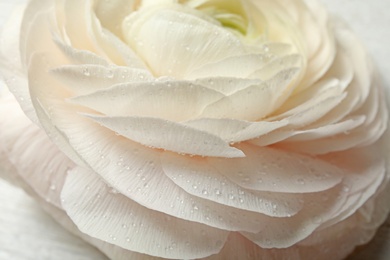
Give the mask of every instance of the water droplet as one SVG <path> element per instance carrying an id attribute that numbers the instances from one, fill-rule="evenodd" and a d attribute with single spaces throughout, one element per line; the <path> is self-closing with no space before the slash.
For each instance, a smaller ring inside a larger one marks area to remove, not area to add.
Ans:
<path id="1" fill-rule="evenodd" d="M 346 193 L 350 191 L 350 188 L 347 186 L 343 186 L 342 191 Z"/>
<path id="2" fill-rule="evenodd" d="M 296 180 L 297 183 L 301 185 L 304 185 L 305 184 L 305 180 L 301 178 L 300 178 Z"/>
<path id="3" fill-rule="evenodd" d="M 122 224 L 122 228 L 125 229 L 127 229 L 128 228 L 126 224 Z"/>
<path id="4" fill-rule="evenodd" d="M 57 185 L 53 184 L 50 186 L 50 190 L 53 191 L 55 191 L 57 187 L 55 186 Z"/>
<path id="5" fill-rule="evenodd" d="M 83 74 L 86 76 L 90 76 L 90 72 L 88 68 L 84 68 L 83 70 Z"/>
<path id="6" fill-rule="evenodd" d="M 312 221 L 313 221 L 313 223 L 317 224 L 321 224 L 323 221 L 322 217 L 318 216 L 314 217 Z"/>
<path id="7" fill-rule="evenodd" d="M 112 194 L 119 194 L 119 191 L 114 188 L 112 188 L 112 190 L 111 188 L 109 192 Z"/>
<path id="8" fill-rule="evenodd" d="M 191 186 L 194 188 L 192 189 L 197 189 L 199 187 L 195 184 Z"/>
<path id="9" fill-rule="evenodd" d="M 208 195 L 208 191 L 204 189 L 202 192 L 203 195 Z"/>
<path id="10" fill-rule="evenodd" d="M 219 189 L 215 189 L 215 194 L 217 195 L 221 195 L 222 193 Z"/>

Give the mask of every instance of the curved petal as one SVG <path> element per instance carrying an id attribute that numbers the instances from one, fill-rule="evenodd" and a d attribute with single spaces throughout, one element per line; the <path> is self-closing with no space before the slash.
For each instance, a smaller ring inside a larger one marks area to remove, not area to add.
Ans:
<path id="1" fill-rule="evenodd" d="M 229 233 L 200 224 L 179 219 L 148 209 L 121 195 L 111 191 L 109 187 L 92 172 L 81 168 L 77 168 L 69 173 L 62 191 L 63 207 L 67 213 L 81 231 L 89 235 L 130 250 L 155 256 L 178 259 L 185 258 L 196 258 L 205 257 L 220 251 Z"/>
<path id="2" fill-rule="evenodd" d="M 74 163 L 67 158 L 49 139 L 44 131 L 36 126 L 24 115 L 15 99 L 11 97 L 8 100 L 2 99 L 0 109 L 0 140 L 2 140 L 0 148 L 3 152 L 2 156 L 11 162 L 20 177 L 30 185 L 34 191 L 47 201 L 60 208 L 61 206 L 59 194 L 61 190 L 68 170 L 74 167 Z"/>
<path id="3" fill-rule="evenodd" d="M 162 166 L 165 173 L 173 182 L 190 194 L 225 205 L 237 208 L 256 212 L 275 217 L 283 217 L 295 215 L 302 207 L 301 198 L 298 194 L 277 194 L 269 192 L 259 192 L 243 188 L 231 181 L 220 173 L 208 163 L 206 159 L 188 158 L 178 158 L 178 155 L 166 153 L 162 157 Z"/>
<path id="4" fill-rule="evenodd" d="M 176 123 L 158 118 L 134 117 L 100 117 L 89 115 L 88 117 L 118 134 L 149 147 L 158 148 L 182 154 L 217 157 L 233 158 L 246 156 L 238 149 L 234 148 L 217 136 Z"/>
<path id="5" fill-rule="evenodd" d="M 223 118 L 238 119 L 252 121 L 258 120 L 270 113 L 277 107 L 280 102 L 280 98 L 288 96 L 289 88 L 291 79 L 296 75 L 298 69 L 294 68 L 279 72 L 279 73 L 270 80 L 257 85 L 252 85 L 245 88 L 219 100 L 205 107 L 201 116 L 203 117 L 216 118 Z"/>
<path id="6" fill-rule="evenodd" d="M 191 13 L 191 9 L 176 5 L 169 5 L 170 9 L 164 8 L 162 4 L 160 7 L 146 9 L 147 11 L 142 10 L 127 17 L 123 24 L 123 34 L 128 44 L 143 58 L 155 75 L 166 75 L 173 76 L 177 78 L 183 78 L 190 72 L 205 64 L 218 61 L 230 56 L 244 54 L 245 48 L 239 39 L 234 34 L 211 22 L 203 20 L 199 16 L 201 12 Z M 188 30 L 189 26 L 192 30 Z"/>
<path id="7" fill-rule="evenodd" d="M 73 102 L 90 108 L 109 116 L 149 117 L 153 117 L 175 121 L 187 120 L 198 116 L 207 105 L 223 98 L 225 96 L 218 92 L 189 81 L 156 80 L 156 81 L 133 82 L 116 85 L 110 88 L 97 91 L 88 95 L 80 96 L 72 98 Z M 120 79 L 120 71 L 111 70 L 111 75 L 115 76 Z M 140 77 L 146 79 L 144 75 L 140 73 Z"/>
<path id="8" fill-rule="evenodd" d="M 148 71 L 136 69 L 130 69 L 126 67 L 112 67 L 97 65 L 84 65 L 67 65 L 56 68 L 51 71 L 60 80 L 73 92 L 75 96 L 86 95 L 108 88 L 121 83 L 128 82 L 149 81 L 154 79 Z"/>
<path id="9" fill-rule="evenodd" d="M 245 144 L 237 146 L 246 154 L 246 158 L 236 158 L 227 160 L 221 159 L 209 159 L 210 164 L 217 169 L 222 174 L 235 183 L 247 189 L 263 191 L 294 193 L 306 193 L 323 191 L 332 188 L 341 182 L 344 174 L 342 170 L 325 161 L 307 156 L 267 147 L 258 147 Z"/>
<path id="10" fill-rule="evenodd" d="M 189 121 L 183 122 L 184 125 L 218 136 L 227 142 L 232 143 L 237 143 L 243 141 L 249 140 L 255 138 L 261 138 L 271 132 L 272 132 L 289 124 L 287 120 L 276 121 L 270 122 L 266 121 L 252 122 L 239 120 L 229 119 L 202 118 Z"/>

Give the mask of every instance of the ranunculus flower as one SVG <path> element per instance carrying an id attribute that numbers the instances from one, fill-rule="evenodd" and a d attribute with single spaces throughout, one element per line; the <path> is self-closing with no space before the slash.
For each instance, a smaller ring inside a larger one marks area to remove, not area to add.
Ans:
<path id="1" fill-rule="evenodd" d="M 112 259 L 150 259 L 159 258 L 182 259 L 341 259 L 357 246 L 368 241 L 389 212 L 388 172 L 384 155 L 388 147 L 386 138 L 378 141 L 386 130 L 388 114 L 383 92 L 370 59 L 354 35 L 340 22 L 332 19 L 317 1 L 289 0 L 32 0 L 19 20 L 17 16 L 6 31 L 2 46 L 2 73 L 13 96 L 3 95 L 0 108 L 1 163 L 20 176 L 20 182 L 59 222 L 97 247 Z"/>

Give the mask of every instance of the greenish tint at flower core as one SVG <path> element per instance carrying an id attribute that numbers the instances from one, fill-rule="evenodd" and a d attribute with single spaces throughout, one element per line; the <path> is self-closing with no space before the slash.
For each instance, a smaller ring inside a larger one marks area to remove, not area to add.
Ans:
<path id="1" fill-rule="evenodd" d="M 237 0 L 191 0 L 187 1 L 180 1 L 204 13 L 213 18 L 217 21 L 224 27 L 234 32 L 246 35 L 248 30 L 248 21 L 243 7 L 241 1 Z"/>

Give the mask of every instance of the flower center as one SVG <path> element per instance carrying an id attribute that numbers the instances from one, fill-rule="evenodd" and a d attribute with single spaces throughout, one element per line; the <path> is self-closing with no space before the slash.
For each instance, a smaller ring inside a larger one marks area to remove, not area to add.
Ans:
<path id="1" fill-rule="evenodd" d="M 196 9 L 215 19 L 217 21 L 225 28 L 237 34 L 238 33 L 244 36 L 247 35 L 248 29 L 248 20 L 244 9 L 241 1 L 237 0 L 179 0 L 179 3 L 189 6 L 194 9 Z"/>

